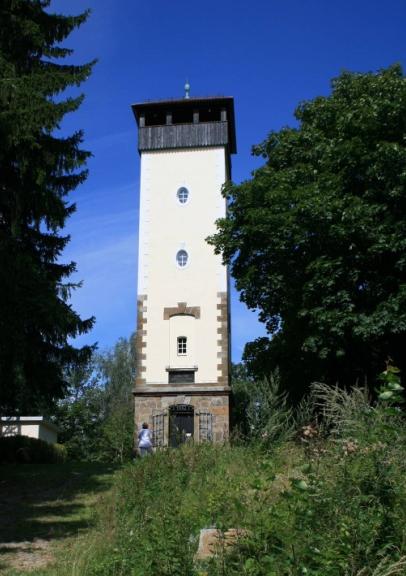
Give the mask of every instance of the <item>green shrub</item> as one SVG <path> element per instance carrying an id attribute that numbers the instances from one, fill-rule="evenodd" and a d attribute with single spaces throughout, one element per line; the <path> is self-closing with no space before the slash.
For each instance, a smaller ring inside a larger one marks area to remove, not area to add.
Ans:
<path id="1" fill-rule="evenodd" d="M 58 576 L 223 576 L 387 576 L 406 574 L 406 428 L 404 415 L 396 405 L 402 394 L 394 371 L 384 377 L 374 405 L 362 390 L 342 391 L 319 384 L 313 387 L 312 396 L 301 406 L 297 416 L 296 427 L 310 422 L 311 435 L 296 434 L 296 440 L 282 440 L 294 421 L 290 415 L 287 429 L 283 402 L 276 418 L 266 420 L 262 430 L 273 421 L 274 441 L 265 446 L 262 438 L 238 446 L 202 445 L 186 445 L 179 449 L 162 451 L 124 467 L 117 475 L 113 491 L 100 505 L 96 530 L 73 551 Z M 223 546 L 218 556 L 206 562 L 194 563 L 200 530 L 211 526 L 219 529 L 242 528 L 245 535 L 234 547 Z M 315 413 L 324 415 L 324 428 L 316 425 Z M 382 394 L 389 390 L 396 394 Z"/>
<path id="2" fill-rule="evenodd" d="M 25 436 L 9 436 L 5 437 L 0 437 L 0 464 L 8 463 L 12 464 L 17 463 L 59 463 L 66 461 L 66 451 L 63 445 L 55 444 L 49 444 L 43 440 L 32 438 Z"/>
<path id="3" fill-rule="evenodd" d="M 233 383 L 234 402 L 233 411 L 236 411 L 239 417 L 239 421 L 236 427 L 238 431 L 238 438 L 251 442 L 259 443 L 266 448 L 291 439 L 295 433 L 295 422 L 292 409 L 288 403 L 287 394 L 281 391 L 279 374 L 276 369 L 269 377 L 259 381 L 238 381 Z"/>
<path id="4" fill-rule="evenodd" d="M 271 467 L 267 477 L 253 486 L 257 493 L 251 504 L 251 513 L 246 515 L 244 527 L 248 530 L 248 537 L 231 551 L 211 563 L 208 575 L 213 576 L 227 575 L 268 576 L 374 576 L 406 573 L 406 431 L 404 414 L 395 405 L 401 398 L 401 388 L 394 371 L 386 371 L 376 405 L 371 405 L 365 392 L 359 389 L 345 391 L 319 384 L 313 386 L 312 395 L 313 408 L 323 415 L 324 432 L 303 442 L 302 456 L 296 459 L 296 465 L 289 475 L 289 481 L 275 500 L 272 488 L 278 480 Z M 388 390 L 395 391 L 392 395 L 383 393 Z"/>
<path id="5" fill-rule="evenodd" d="M 241 500 L 247 475 L 256 466 L 257 452 L 243 447 L 233 448 L 226 446 L 194 445 L 179 449 L 163 451 L 124 467 L 118 475 L 114 490 L 109 500 L 102 505 L 100 512 L 99 525 L 93 539 L 75 553 L 79 555 L 73 559 L 78 574 L 85 576 L 190 576 L 196 573 L 193 558 L 197 548 L 200 530 L 212 526 L 222 527 L 241 525 L 245 512 Z"/>

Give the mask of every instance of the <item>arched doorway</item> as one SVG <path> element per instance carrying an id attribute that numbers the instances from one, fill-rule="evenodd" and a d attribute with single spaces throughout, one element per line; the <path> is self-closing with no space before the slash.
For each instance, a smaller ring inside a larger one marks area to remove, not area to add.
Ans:
<path id="1" fill-rule="evenodd" d="M 170 407 L 169 410 L 169 445 L 172 447 L 177 447 L 189 440 L 193 439 L 194 425 L 194 410 L 193 406 L 186 404 L 178 404 Z"/>

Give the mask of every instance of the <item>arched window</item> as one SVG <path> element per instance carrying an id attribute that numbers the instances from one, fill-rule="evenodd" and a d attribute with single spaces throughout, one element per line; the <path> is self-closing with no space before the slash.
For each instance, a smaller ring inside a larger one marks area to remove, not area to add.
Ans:
<path id="1" fill-rule="evenodd" d="M 178 251 L 176 256 L 176 260 L 179 267 L 185 267 L 188 261 L 188 253 L 183 249 L 182 249 Z"/>
<path id="2" fill-rule="evenodd" d="M 169 368 L 175 370 L 189 370 L 196 365 L 196 324 L 198 323 L 194 317 L 188 315 L 181 314 L 170 317 L 169 321 Z"/>
<path id="3" fill-rule="evenodd" d="M 182 336 L 177 338 L 177 351 L 178 355 L 186 355 L 187 353 L 187 338 L 184 336 Z"/>
<path id="4" fill-rule="evenodd" d="M 179 203 L 184 204 L 188 201 L 189 196 L 189 192 L 187 188 L 185 187 L 180 187 L 177 192 L 177 198 L 179 202 Z"/>

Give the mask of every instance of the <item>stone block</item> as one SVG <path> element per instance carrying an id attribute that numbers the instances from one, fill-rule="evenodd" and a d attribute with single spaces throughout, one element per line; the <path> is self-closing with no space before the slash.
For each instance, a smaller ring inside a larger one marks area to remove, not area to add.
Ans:
<path id="1" fill-rule="evenodd" d="M 221 396 L 217 397 L 213 397 L 211 400 L 212 407 L 213 406 L 227 406 L 228 404 L 228 397 L 222 396 L 224 397 Z"/>
<path id="2" fill-rule="evenodd" d="M 241 538 L 247 535 L 247 530 L 232 528 L 224 532 L 223 532 L 218 529 L 211 528 L 209 529 L 202 529 L 200 533 L 198 549 L 195 555 L 195 560 L 204 560 L 216 555 L 223 549 L 234 545 Z"/>
<path id="3" fill-rule="evenodd" d="M 213 406 L 212 409 L 213 414 L 220 416 L 227 416 L 228 414 L 228 407 L 226 406 Z"/>

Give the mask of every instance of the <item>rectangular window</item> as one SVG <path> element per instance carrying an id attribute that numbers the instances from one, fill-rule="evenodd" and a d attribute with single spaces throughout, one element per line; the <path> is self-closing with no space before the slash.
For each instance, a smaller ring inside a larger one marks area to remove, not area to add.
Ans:
<path id="1" fill-rule="evenodd" d="M 194 383 L 195 381 L 195 372 L 193 371 L 185 371 L 187 370 L 181 371 L 171 370 L 169 374 L 168 382 L 171 383 L 181 384 L 188 383 Z"/>
<path id="2" fill-rule="evenodd" d="M 178 355 L 186 355 L 187 353 L 187 338 L 185 337 L 178 337 L 177 342 L 177 349 Z"/>

